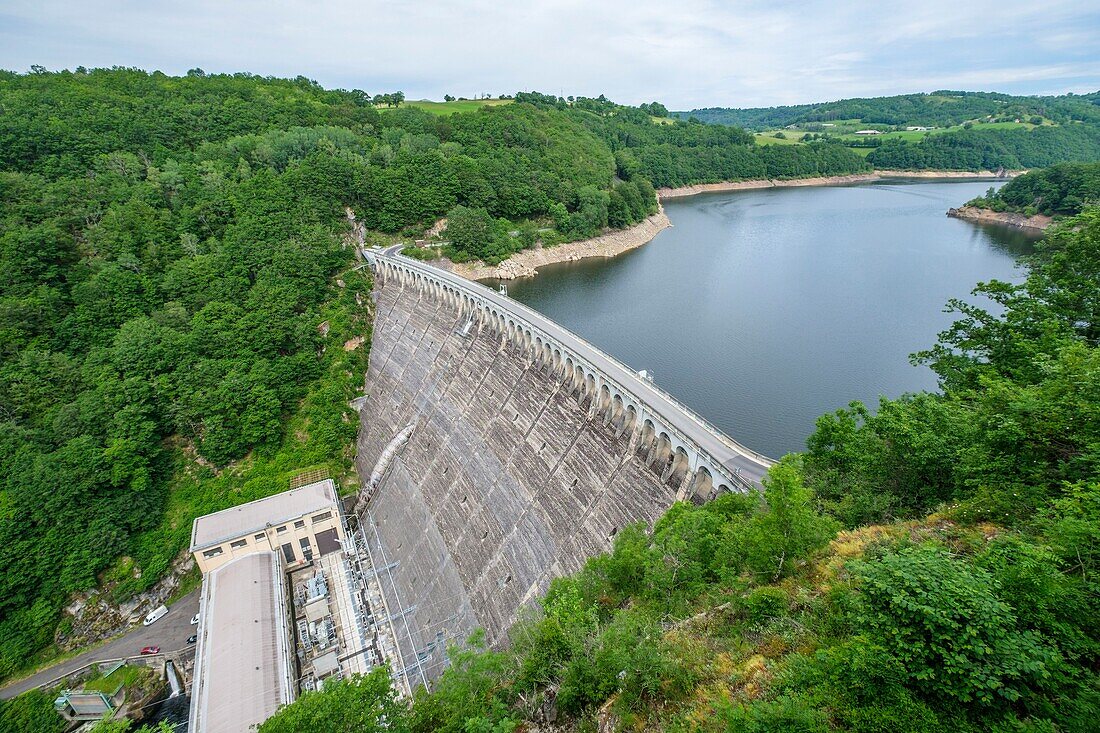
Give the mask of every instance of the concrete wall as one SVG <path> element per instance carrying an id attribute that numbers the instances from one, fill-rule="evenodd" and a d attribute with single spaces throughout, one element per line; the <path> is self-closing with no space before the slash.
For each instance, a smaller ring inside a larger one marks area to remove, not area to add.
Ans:
<path id="1" fill-rule="evenodd" d="M 694 449 L 691 457 L 631 404 L 629 412 L 620 397 L 517 326 L 474 308 L 455 291 L 413 277 L 378 275 L 375 289 L 376 313 L 356 464 L 365 485 L 386 445 L 410 424 L 415 426 L 408 444 L 396 455 L 374 492 L 362 524 L 381 582 L 410 683 L 426 682 L 443 670 L 445 642 L 462 639 L 475 628 L 485 628 L 490 644 L 501 644 L 523 605 L 545 591 L 552 577 L 577 570 L 587 557 L 607 549 L 619 529 L 634 521 L 654 522 L 679 496 L 705 499 L 719 488 L 710 476 L 725 469 Z M 722 484 L 735 483 L 723 473 Z"/>

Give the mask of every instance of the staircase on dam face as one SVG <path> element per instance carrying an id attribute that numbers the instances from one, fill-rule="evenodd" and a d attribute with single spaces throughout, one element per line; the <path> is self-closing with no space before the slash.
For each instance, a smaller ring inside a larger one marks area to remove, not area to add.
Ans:
<path id="1" fill-rule="evenodd" d="M 587 558 L 608 549 L 619 529 L 634 522 L 653 523 L 676 499 L 706 500 L 721 490 L 736 490 L 745 464 L 755 480 L 771 462 L 760 455 L 713 458 L 717 452 L 674 446 L 660 419 L 636 398 L 645 385 L 611 395 L 609 376 L 601 386 L 580 367 L 580 356 L 564 357 L 549 334 L 535 341 L 521 319 L 483 309 L 462 290 L 480 286 L 439 283 L 376 264 L 376 313 L 358 445 L 357 467 L 365 487 L 383 452 L 388 451 L 385 472 L 375 483 L 361 526 L 375 566 L 382 568 L 377 579 L 400 651 L 399 670 L 410 687 L 428 683 L 446 667 L 446 647 L 482 627 L 490 644 L 501 645 L 524 605 L 545 591 L 552 577 L 578 570 Z M 395 453 L 391 443 L 412 425 L 412 431 L 405 446 Z"/>

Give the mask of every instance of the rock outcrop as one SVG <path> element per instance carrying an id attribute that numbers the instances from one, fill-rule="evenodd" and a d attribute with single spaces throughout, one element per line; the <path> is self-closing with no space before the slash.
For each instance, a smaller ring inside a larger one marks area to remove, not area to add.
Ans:
<path id="1" fill-rule="evenodd" d="M 1036 232 L 1043 232 L 1054 220 L 1049 216 L 1038 214 L 1032 216 L 1011 212 L 997 212 L 992 210 L 970 206 L 957 207 L 947 210 L 947 216 L 953 217 L 984 224 L 994 224 L 1013 227 Z"/>

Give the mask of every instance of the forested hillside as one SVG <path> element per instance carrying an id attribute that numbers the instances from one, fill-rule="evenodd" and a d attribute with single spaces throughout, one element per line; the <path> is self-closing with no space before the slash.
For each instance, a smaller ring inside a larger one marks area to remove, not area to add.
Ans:
<path id="1" fill-rule="evenodd" d="M 1036 213 L 1050 215 L 1076 215 L 1089 206 L 1100 206 L 1100 163 L 1065 163 L 1026 173 L 1013 179 L 996 191 L 992 189 L 984 196 L 968 202 L 968 206 L 1032 215 Z"/>
<path id="2" fill-rule="evenodd" d="M 759 150 L 743 132 L 651 118 L 660 105 L 631 109 L 598 99 L 548 104 L 540 96 L 444 117 L 398 106 L 380 114 L 365 91 L 324 90 L 312 81 L 191 72 L 183 79 L 129 68 L 0 75 L 0 460 L 5 476 L 0 503 L 0 679 L 56 652 L 55 642 L 80 643 L 60 611 L 73 593 L 104 585 L 116 601 L 151 587 L 186 546 L 192 517 L 285 489 L 291 476 L 307 468 L 326 468 L 352 488 L 350 461 L 357 419 L 346 405 L 359 388 L 369 346 L 368 274 L 357 266 L 344 211 L 351 206 L 372 242 L 410 240 L 448 212 L 470 226 L 453 244 L 453 254 L 497 260 L 543 236 L 551 243 L 628 225 L 655 210 L 654 187 L 735 177 L 781 177 L 853 172 L 867 165 L 840 147 L 821 145 L 788 155 Z"/>
<path id="3" fill-rule="evenodd" d="M 913 94 L 882 97 L 845 99 L 832 102 L 765 108 L 710 108 L 672 113 L 683 119 L 693 117 L 706 123 L 736 126 L 752 130 L 766 130 L 784 127 L 790 124 L 832 122 L 840 120 L 857 119 L 866 123 L 896 126 L 926 126 L 947 127 L 990 116 L 1005 119 L 1044 117 L 1061 124 L 1075 121 L 1100 123 L 1100 109 L 1096 106 L 1099 93 L 1045 97 L 1031 96 L 1016 96 L 993 93 L 940 90 L 925 94 Z"/>
<path id="4" fill-rule="evenodd" d="M 604 99 L 581 99 L 569 104 L 562 98 L 536 93 L 518 93 L 515 101 L 530 103 L 544 109 L 556 109 L 578 121 L 604 140 L 615 153 L 618 170 L 626 176 L 641 174 L 657 187 L 676 187 L 695 183 L 733 180 L 782 179 L 850 174 L 869 171 L 870 167 L 856 155 L 840 145 L 823 142 L 795 149 L 755 146 L 753 136 L 741 129 L 692 123 L 678 124 L 652 124 L 650 104 L 635 108 L 622 107 Z"/>
<path id="5" fill-rule="evenodd" d="M 704 506 L 677 504 L 649 531 L 638 525 L 618 532 L 611 552 L 590 560 L 579 574 L 555 580 L 538 610 L 514 628 L 509 651 L 480 650 L 478 638 L 451 653 L 452 665 L 430 694 L 419 693 L 409 706 L 395 698 L 385 670 L 308 693 L 260 726 L 260 733 L 302 731 L 430 731 L 603 730 L 865 732 L 1082 732 L 1095 730 L 1100 708 L 1100 399 L 1100 211 L 1092 208 L 1049 235 L 1034 258 L 1025 284 L 985 283 L 974 292 L 996 301 L 995 313 L 958 300 L 949 304 L 960 318 L 931 349 L 914 357 L 937 372 L 943 392 L 882 400 L 875 415 L 860 403 L 820 418 L 805 455 L 790 455 L 773 468 L 760 495 L 725 495 Z"/>
<path id="6" fill-rule="evenodd" d="M 878 169 L 915 170 L 986 170 L 1032 168 L 1072 161 L 1087 162 L 1100 160 L 1100 93 L 1046 97 L 1023 97 L 992 93 L 939 91 L 931 93 L 860 99 L 786 107 L 747 109 L 714 108 L 675 113 L 679 117 L 720 125 L 733 125 L 758 131 L 757 141 L 768 143 L 783 142 L 783 147 L 825 141 L 844 145 L 867 156 L 868 162 Z"/>
<path id="7" fill-rule="evenodd" d="M 657 104 L 632 109 L 601 100 L 517 94 L 517 103 L 443 117 L 400 107 L 380 115 L 365 92 L 327 91 L 310 82 L 193 73 L 184 79 L 123 69 L 0 76 L 0 461 L 6 476 L 0 494 L 0 677 L 29 665 L 69 631 L 60 611 L 72 593 L 104 584 L 118 600 L 151 586 L 186 545 L 193 516 L 282 490 L 298 470 L 324 467 L 351 487 L 350 459 L 357 421 L 347 404 L 359 387 L 369 345 L 368 279 L 347 240 L 346 206 L 383 242 L 415 235 L 448 211 L 471 224 L 466 254 L 499 258 L 547 226 L 563 240 L 634 221 L 652 208 L 653 187 L 726 179 L 851 173 L 869 165 L 831 141 L 765 148 L 737 129 L 665 121 Z M 512 731 L 528 720 L 593 730 L 600 721 L 644 730 L 1086 731 L 1100 715 L 1097 577 L 1100 572 L 1100 213 L 1091 208 L 1047 237 L 1023 286 L 992 282 L 977 291 L 998 303 L 995 313 L 954 301 L 960 319 L 919 359 L 939 373 L 943 392 L 883 401 L 873 416 L 862 404 L 821 418 L 804 454 L 780 462 L 760 496 L 727 496 L 705 506 L 676 505 L 653 529 L 622 529 L 611 552 L 554 584 L 539 611 L 515 628 L 509 651 L 458 650 L 437 689 L 407 705 L 395 699 L 384 671 L 308 695 L 263 725 L 262 731 Z M 42 694 L 0 706 L 0 723 L 27 726 L 51 701 Z"/>
<path id="8" fill-rule="evenodd" d="M 909 170 L 1015 170 L 1048 166 L 1063 162 L 1090 162 L 1100 160 L 1100 123 L 1062 126 L 1042 126 L 1031 129 L 966 129 L 927 135 L 918 142 L 886 140 L 869 152 L 867 159 L 875 168 Z"/>

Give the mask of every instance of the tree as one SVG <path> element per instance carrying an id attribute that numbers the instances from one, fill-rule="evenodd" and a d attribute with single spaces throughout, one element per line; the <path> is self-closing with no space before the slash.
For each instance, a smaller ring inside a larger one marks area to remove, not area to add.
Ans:
<path id="1" fill-rule="evenodd" d="M 50 695 L 45 692 L 36 689 L 7 700 L 0 701 L 0 729 L 6 733 L 59 733 L 65 729 L 62 719 L 53 708 L 53 701 Z"/>
<path id="2" fill-rule="evenodd" d="M 498 261 L 510 253 L 505 240 L 507 234 L 502 231 L 497 221 L 482 207 L 473 208 L 458 205 L 447 214 L 447 227 L 444 233 L 453 249 L 468 256 L 475 257 L 488 261 L 494 258 Z"/>
<path id="3" fill-rule="evenodd" d="M 799 458 L 788 456 L 771 468 L 764 480 L 763 498 L 766 509 L 751 518 L 745 528 L 744 551 L 747 566 L 760 577 L 773 581 L 793 571 L 799 562 L 812 552 L 825 546 L 836 534 L 837 526 L 833 519 L 814 512 L 812 492 L 804 486 Z"/>
<path id="4" fill-rule="evenodd" d="M 388 667 L 377 667 L 366 675 L 328 682 L 318 691 L 305 692 L 294 704 L 281 709 L 258 726 L 259 733 L 293 733 L 309 730 L 337 733 L 367 733 L 387 731 L 401 733 L 409 730 L 407 706 L 395 696 Z"/>

